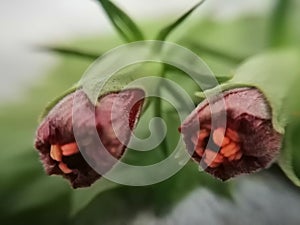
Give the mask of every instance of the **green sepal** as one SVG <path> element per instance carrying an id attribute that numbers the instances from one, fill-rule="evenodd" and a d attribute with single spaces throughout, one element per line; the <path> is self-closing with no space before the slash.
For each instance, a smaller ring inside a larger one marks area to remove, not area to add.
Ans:
<path id="1" fill-rule="evenodd" d="M 39 118 L 39 122 L 46 116 L 53 107 L 57 104 L 66 96 L 70 94 L 83 87 L 84 90 L 92 102 L 96 104 L 94 97 L 95 97 L 95 93 L 93 93 L 89 90 L 97 90 L 96 94 L 97 98 L 104 95 L 109 94 L 107 93 L 117 92 L 121 90 L 125 87 L 132 81 L 136 80 L 138 78 L 146 77 L 152 75 L 159 75 L 160 67 L 161 69 L 162 64 L 156 63 L 151 63 L 149 62 L 142 65 L 138 64 L 129 66 L 118 71 L 109 78 L 107 79 L 98 79 L 104 76 L 100 73 L 95 76 L 91 77 L 84 77 L 78 82 L 64 92 L 49 103 L 45 107 Z M 97 86 L 104 84 L 100 91 L 98 91 Z M 142 88 L 141 86 L 137 86 L 131 85 L 130 88 Z M 144 103 L 147 104 L 147 102 Z"/>
<path id="2" fill-rule="evenodd" d="M 220 90 L 223 91 L 235 88 L 244 87 L 254 87 L 260 90 L 265 96 L 272 110 L 272 120 L 275 130 L 283 134 L 290 114 L 286 99 L 287 100 L 289 96 L 291 87 L 297 80 L 300 75 L 300 52 L 293 50 L 284 50 L 274 50 L 261 54 L 249 58 L 236 69 L 233 78 L 226 82 L 212 89 L 208 90 L 203 93 L 197 91 L 196 95 L 202 98 L 208 95 L 212 95 Z"/>
<path id="3" fill-rule="evenodd" d="M 191 15 L 197 8 L 205 2 L 205 0 L 202 0 L 195 5 L 189 10 L 186 12 L 173 22 L 167 26 L 165 28 L 161 29 L 156 38 L 156 40 L 160 40 L 162 41 L 166 40 L 169 35 Z"/>
<path id="4" fill-rule="evenodd" d="M 299 149 L 300 143 L 299 135 L 300 127 L 300 120 L 299 120 L 294 123 L 290 123 L 287 127 L 283 145 L 283 149 L 281 150 L 279 160 L 278 158 L 278 163 L 280 167 L 285 174 L 296 186 L 300 187 L 300 169 L 299 171 L 300 153 Z"/>
<path id="5" fill-rule="evenodd" d="M 136 24 L 133 19 L 131 19 L 129 15 L 128 15 L 120 8 L 111 1 L 109 0 L 96 0 L 100 3 L 111 22 L 112 24 L 120 35 L 127 42 L 131 42 L 135 41 L 144 40 L 144 36 L 141 30 L 140 29 Z"/>
<path id="6" fill-rule="evenodd" d="M 300 51 L 284 49 L 282 50 L 274 50 L 251 58 L 241 65 L 236 71 L 235 75 L 229 82 L 229 84 L 241 84 L 247 86 L 253 86 L 259 89 L 264 94 L 270 105 L 272 110 L 272 120 L 275 130 L 283 134 L 289 119 L 289 106 L 287 105 L 291 87 L 297 80 L 300 75 Z"/>
<path id="7" fill-rule="evenodd" d="M 39 123 L 40 122 L 45 118 L 43 117 L 46 117 L 50 110 L 60 101 L 66 96 L 74 92 L 75 92 L 78 87 L 78 85 L 77 83 L 72 86 L 72 87 L 68 89 L 59 96 L 57 97 L 53 100 L 48 103 L 42 112 L 38 119 Z"/>

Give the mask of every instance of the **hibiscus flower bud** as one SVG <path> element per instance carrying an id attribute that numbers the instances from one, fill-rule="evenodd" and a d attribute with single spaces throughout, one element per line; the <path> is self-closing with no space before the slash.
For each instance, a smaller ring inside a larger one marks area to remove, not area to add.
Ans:
<path id="1" fill-rule="evenodd" d="M 81 135 L 85 139 L 80 138 L 79 141 L 85 141 L 79 145 L 85 148 L 80 150 L 85 151 L 85 150 L 98 152 L 105 151 L 109 152 L 111 156 L 118 159 L 122 156 L 130 138 L 131 132 L 135 125 L 140 114 L 143 103 L 144 95 L 144 91 L 137 89 L 130 89 L 119 92 L 112 93 L 99 97 L 96 105 L 92 104 L 88 97 L 81 89 L 66 96 L 59 102 L 55 105 L 41 123 L 37 130 L 35 144 L 35 148 L 39 150 L 40 158 L 48 175 L 56 174 L 60 175 L 69 180 L 73 188 L 90 186 L 94 182 L 101 177 L 85 160 L 79 149 L 78 144 L 75 139 L 74 130 L 72 129 L 77 129 L 77 134 Z M 113 166 L 112 162 L 106 159 L 103 153 L 103 157 L 95 163 L 103 164 L 106 171 L 110 170 Z M 93 137 L 89 136 L 90 131 L 94 128 L 103 145 L 99 146 Z M 118 140 L 119 134 L 122 136 L 122 141 Z M 75 114 L 77 115 L 75 120 L 73 120 Z M 76 102 L 72 101 L 76 98 Z"/>
<path id="2" fill-rule="evenodd" d="M 251 173 L 270 166 L 276 159 L 280 151 L 282 139 L 282 135 L 273 128 L 272 121 L 272 111 L 267 101 L 262 93 L 257 88 L 237 88 L 226 91 L 221 95 L 216 97 L 209 103 L 213 104 L 213 110 L 211 113 L 211 108 L 207 100 L 202 101 L 195 110 L 189 115 L 180 128 L 180 131 L 183 135 L 184 141 L 189 152 L 194 160 L 198 162 L 205 171 L 222 180 L 226 180 L 240 174 Z M 225 124 L 217 121 L 222 119 L 222 115 L 226 115 L 226 120 Z M 216 118 L 217 123 L 211 124 L 212 117 Z"/>

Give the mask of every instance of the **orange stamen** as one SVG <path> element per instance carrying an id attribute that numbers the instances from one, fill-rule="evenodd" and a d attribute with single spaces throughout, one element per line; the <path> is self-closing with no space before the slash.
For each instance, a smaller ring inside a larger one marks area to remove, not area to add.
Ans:
<path id="1" fill-rule="evenodd" d="M 50 156 L 53 160 L 60 161 L 62 160 L 62 153 L 60 148 L 59 145 L 51 145 L 50 152 Z"/>
<path id="2" fill-rule="evenodd" d="M 214 130 L 213 135 L 213 140 L 218 146 L 222 146 L 223 142 L 225 137 L 224 138 L 225 133 L 225 129 L 220 127 L 221 128 L 216 128 L 218 129 Z"/>
<path id="3" fill-rule="evenodd" d="M 202 157 L 204 152 L 203 148 L 199 147 L 197 147 L 196 146 L 195 151 L 197 154 L 198 155 L 201 157 Z"/>
<path id="4" fill-rule="evenodd" d="M 242 152 L 238 152 L 235 156 L 234 160 L 238 160 L 241 159 L 242 155 L 243 155 Z"/>
<path id="5" fill-rule="evenodd" d="M 217 153 L 211 150 L 207 149 L 206 148 L 204 155 L 204 157 L 208 160 L 212 162 L 216 156 L 217 154 Z"/>
<path id="6" fill-rule="evenodd" d="M 198 141 L 198 135 L 195 135 L 191 137 L 191 140 L 194 145 L 197 145 Z"/>
<path id="7" fill-rule="evenodd" d="M 214 162 L 210 164 L 209 167 L 211 168 L 215 168 L 219 166 L 220 166 L 221 163 L 216 163 Z"/>
<path id="8" fill-rule="evenodd" d="M 65 156 L 69 156 L 75 154 L 79 152 L 77 144 L 74 142 L 72 143 L 66 144 L 62 146 L 61 145 L 62 154 Z"/>
<path id="9" fill-rule="evenodd" d="M 200 130 L 198 133 L 198 141 L 203 141 L 209 134 L 210 133 L 206 130 Z"/>
<path id="10" fill-rule="evenodd" d="M 65 163 L 61 162 L 58 164 L 58 165 L 61 171 L 66 174 L 72 173 L 72 170 L 68 168 L 68 167 Z"/>
<path id="11" fill-rule="evenodd" d="M 227 128 L 226 133 L 227 138 L 228 137 L 235 142 L 239 142 L 239 136 L 237 132 L 229 128 Z"/>
<path id="12" fill-rule="evenodd" d="M 204 159 L 205 163 L 209 165 L 210 164 L 215 163 L 219 164 L 223 162 L 224 158 L 222 155 L 215 152 L 211 150 L 207 149 L 206 148 L 204 155 Z"/>
<path id="13" fill-rule="evenodd" d="M 229 128 L 225 129 L 221 127 L 215 129 L 212 134 L 212 138 L 215 144 L 220 147 L 220 152 L 218 153 L 210 149 L 204 149 L 205 142 L 205 138 L 209 137 L 210 131 L 205 129 L 198 131 L 197 135 L 192 137 L 192 141 L 194 145 L 195 152 L 201 157 L 203 157 L 204 162 L 211 168 L 215 168 L 219 166 L 226 161 L 233 161 L 241 159 L 243 154 L 240 150 L 239 140 L 240 140 L 238 133 L 236 131 Z"/>
<path id="14" fill-rule="evenodd" d="M 230 143 L 230 139 L 228 137 L 224 137 L 222 143 L 220 147 L 223 147 L 229 144 Z"/>
<path id="15" fill-rule="evenodd" d="M 221 148 L 220 152 L 223 156 L 228 157 L 232 156 L 232 155 L 237 153 L 240 149 L 240 148 L 235 142 L 231 142 L 231 143 L 222 148 Z"/>

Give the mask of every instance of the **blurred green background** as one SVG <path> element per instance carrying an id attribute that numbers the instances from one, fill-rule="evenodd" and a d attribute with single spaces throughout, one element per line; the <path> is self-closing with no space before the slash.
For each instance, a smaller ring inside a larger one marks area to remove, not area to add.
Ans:
<path id="1" fill-rule="evenodd" d="M 230 182 L 222 183 L 199 171 L 196 165 L 191 163 L 170 179 L 158 184 L 144 187 L 132 187 L 118 185 L 103 179 L 96 182 L 91 188 L 76 190 L 72 190 L 66 181 L 58 177 L 49 177 L 45 175 L 37 153 L 32 146 L 38 117 L 47 103 L 75 83 L 93 61 L 93 57 L 89 57 L 78 54 L 80 52 L 99 55 L 123 43 L 119 35 L 107 33 L 86 36 L 74 35 L 62 41 L 43 43 L 43 46 L 58 46 L 69 51 L 61 51 L 57 54 L 50 51 L 41 54 L 58 56 L 56 65 L 39 71 L 40 75 L 28 78 L 26 89 L 14 99 L 5 98 L 0 104 L 0 142 L 2 146 L 0 153 L 0 224 L 109 224 L 176 224 L 180 225 L 199 224 L 300 224 L 300 190 L 287 179 L 276 165 L 266 171 L 253 175 L 239 177 Z M 244 8 L 237 8 L 235 17 L 218 18 L 222 11 L 224 4 L 217 0 L 213 3 L 222 5 L 213 13 L 207 9 L 200 10 L 189 18 L 170 36 L 169 40 L 189 48 L 195 52 L 205 60 L 215 74 L 222 76 L 232 75 L 235 68 L 248 57 L 273 48 L 300 48 L 300 2 L 296 0 L 278 1 L 269 1 L 268 7 L 264 6 L 265 10 L 242 10 L 254 4 L 260 8 L 258 3 L 246 1 Z M 174 20 L 193 4 L 189 4 L 181 9 L 172 8 L 168 10 L 168 14 L 159 18 L 144 19 L 137 22 L 150 39 L 160 29 Z M 294 138 L 292 142 L 298 148 L 299 121 L 293 128 Z M 296 173 L 300 175 L 299 159 L 300 154 L 294 154 Z M 31 51 L 40 51 L 40 43 L 31 43 Z M 167 125 L 175 127 L 173 116 L 168 116 Z M 182 77 L 177 74 L 174 80 L 182 84 Z M 167 138 L 171 144 L 175 134 L 170 134 Z M 235 5 L 237 1 L 227 1 L 229 5 Z M 16 88 L 12 84 L 5 88 L 12 89 Z M 143 1 L 143 7 L 147 7 L 148 1 Z M 6 86 L 4 77 L 1 86 Z M 12 67 L 19 67 L 16 63 Z"/>

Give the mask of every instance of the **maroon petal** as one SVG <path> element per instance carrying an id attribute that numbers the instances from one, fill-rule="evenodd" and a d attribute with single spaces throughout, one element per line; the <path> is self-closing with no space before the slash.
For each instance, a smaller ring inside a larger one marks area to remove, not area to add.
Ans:
<path id="1" fill-rule="evenodd" d="M 214 111 L 212 112 L 207 100 L 204 100 L 189 116 L 183 123 L 180 130 L 184 137 L 184 140 L 188 150 L 194 160 L 200 163 L 204 170 L 216 177 L 223 180 L 226 180 L 240 174 L 251 173 L 267 167 L 276 160 L 281 146 L 282 136 L 273 128 L 272 121 L 271 108 L 261 92 L 254 88 L 238 88 L 223 92 L 223 96 L 217 96 L 212 103 Z M 226 112 L 226 127 L 219 125 L 218 121 Z M 211 121 L 213 115 L 217 122 L 213 127 Z M 211 139 L 213 143 L 209 142 L 210 134 L 212 134 Z"/>
<path id="2" fill-rule="evenodd" d="M 106 172 L 112 168 L 115 162 L 109 161 L 103 152 L 106 151 L 117 160 L 122 156 L 131 136 L 131 132 L 135 125 L 140 114 L 143 103 L 144 95 L 144 91 L 137 89 L 129 89 L 121 92 L 107 94 L 99 98 L 96 106 L 92 104 L 84 92 L 80 90 L 70 94 L 63 98 L 48 114 L 41 123 L 37 130 L 35 144 L 35 148 L 39 150 L 40 158 L 48 175 L 56 174 L 68 179 L 74 188 L 90 186 L 94 182 L 101 177 L 86 161 L 81 152 L 95 152 L 101 158 L 95 158 L 93 163 L 103 165 L 102 167 Z M 95 140 L 101 140 L 104 146 L 99 146 Z M 97 137 L 93 136 L 92 131 L 94 128 Z M 76 129 L 76 135 L 73 134 Z M 76 142 L 80 139 L 80 143 Z M 93 157 L 93 154 L 88 156 Z"/>

